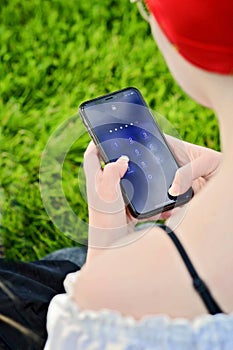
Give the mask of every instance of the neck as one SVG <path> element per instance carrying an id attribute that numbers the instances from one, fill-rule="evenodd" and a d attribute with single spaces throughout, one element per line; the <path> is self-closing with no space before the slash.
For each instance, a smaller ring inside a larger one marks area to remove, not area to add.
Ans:
<path id="1" fill-rule="evenodd" d="M 211 80 L 208 88 L 209 94 L 209 99 L 211 104 L 217 115 L 219 122 L 220 130 L 221 148 L 223 155 L 222 167 L 227 167 L 233 174 L 233 76 L 223 76 L 215 74 L 212 83 Z"/>

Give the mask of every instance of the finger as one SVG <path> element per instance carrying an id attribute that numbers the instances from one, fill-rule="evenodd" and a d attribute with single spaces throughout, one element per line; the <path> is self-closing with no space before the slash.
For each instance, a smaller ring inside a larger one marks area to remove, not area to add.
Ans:
<path id="1" fill-rule="evenodd" d="M 171 187 L 169 189 L 169 194 L 173 196 L 177 196 L 183 193 L 184 193 L 191 187 L 193 179 L 191 165 L 191 163 L 188 163 L 188 164 L 182 167 L 177 170 Z"/>
<path id="2" fill-rule="evenodd" d="M 96 146 L 93 141 L 91 141 L 88 146 L 84 154 L 84 168 L 85 174 L 87 179 L 92 178 L 94 178 L 97 173 L 101 168 L 101 166 L 99 158 L 99 154 Z"/>
<path id="3" fill-rule="evenodd" d="M 174 208 L 170 210 L 157 214 L 153 216 L 148 219 L 145 219 L 139 220 L 143 222 L 149 221 L 153 221 L 166 220 L 172 216 L 177 210 L 179 210 L 178 206 L 177 208 Z"/>
<path id="4" fill-rule="evenodd" d="M 123 155 L 115 162 L 109 163 L 105 166 L 101 178 L 102 176 L 101 182 L 100 182 L 98 191 L 102 198 L 106 200 L 107 201 L 112 201 L 118 198 L 120 188 L 119 183 L 120 185 L 120 180 L 124 175 L 127 170 L 128 166 L 129 159 L 128 157 Z"/>
<path id="5" fill-rule="evenodd" d="M 113 181 L 113 183 L 119 182 L 119 181 L 124 175 L 128 167 L 128 164 L 129 160 L 128 156 L 123 155 L 115 162 L 109 163 L 105 166 L 104 171 L 104 177 L 108 178 Z"/>
<path id="6" fill-rule="evenodd" d="M 216 171 L 219 164 L 219 160 L 215 158 L 203 155 L 205 156 L 199 157 L 191 162 L 182 167 L 178 169 L 175 175 L 172 185 L 169 190 L 169 195 L 176 196 L 185 193 L 192 185 L 193 181 L 201 177 L 207 178 Z"/>
<path id="7" fill-rule="evenodd" d="M 165 134 L 165 137 L 171 150 L 175 156 L 176 159 L 181 166 L 190 162 L 189 154 L 188 150 L 189 144 L 186 142 L 180 139 L 173 137 L 169 135 Z"/>

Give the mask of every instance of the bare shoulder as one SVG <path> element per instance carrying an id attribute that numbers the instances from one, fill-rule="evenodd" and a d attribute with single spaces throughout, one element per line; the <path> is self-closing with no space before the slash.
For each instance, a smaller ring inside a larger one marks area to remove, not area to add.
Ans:
<path id="1" fill-rule="evenodd" d="M 80 308 L 97 310 L 105 308 L 116 310 L 124 314 L 128 314 L 132 315 L 137 319 L 149 314 L 159 314 L 164 313 L 174 317 L 183 317 L 192 318 L 200 314 L 206 313 L 205 309 L 192 287 L 192 281 L 182 261 L 173 244 L 162 229 L 158 227 L 154 227 L 143 234 L 141 232 L 138 239 L 134 239 L 131 243 L 107 250 L 101 254 L 81 271 L 79 280 L 76 285 L 73 298 Z"/>

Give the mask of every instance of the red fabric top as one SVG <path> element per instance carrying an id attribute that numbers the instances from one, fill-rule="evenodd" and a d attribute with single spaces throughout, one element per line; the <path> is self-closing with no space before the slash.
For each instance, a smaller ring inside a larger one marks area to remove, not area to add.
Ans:
<path id="1" fill-rule="evenodd" d="M 181 55 L 193 64 L 206 70 L 224 74 L 233 74 L 233 0 L 150 0 L 145 0 L 150 11 L 154 16 L 167 37 L 177 48 Z"/>

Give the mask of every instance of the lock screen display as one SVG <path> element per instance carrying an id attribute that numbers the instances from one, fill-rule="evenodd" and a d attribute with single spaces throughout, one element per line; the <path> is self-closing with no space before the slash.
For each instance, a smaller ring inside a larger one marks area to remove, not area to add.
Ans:
<path id="1" fill-rule="evenodd" d="M 168 196 L 168 190 L 172 183 L 175 173 L 178 168 L 177 163 L 167 145 L 154 119 L 141 95 L 137 89 L 129 88 L 89 102 L 83 105 L 86 121 L 102 151 L 105 161 L 110 162 L 117 160 L 122 155 L 126 155 L 130 158 L 127 172 L 121 180 L 121 185 L 124 196 L 131 209 L 136 216 L 148 216 L 167 209 L 168 206 L 175 205 L 177 199 Z M 187 201 L 192 196 L 189 190 L 185 195 L 179 196 L 180 200 Z"/>

